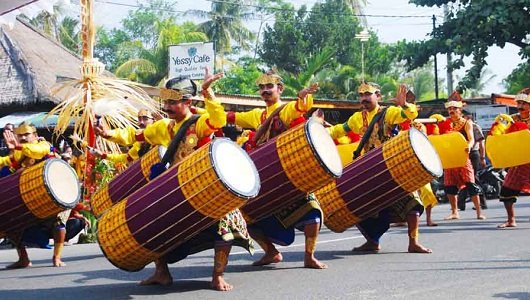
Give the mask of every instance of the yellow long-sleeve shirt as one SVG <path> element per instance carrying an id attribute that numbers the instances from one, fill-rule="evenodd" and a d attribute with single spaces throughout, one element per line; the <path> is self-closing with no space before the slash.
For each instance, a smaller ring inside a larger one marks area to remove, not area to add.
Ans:
<path id="1" fill-rule="evenodd" d="M 105 158 L 115 163 L 119 163 L 126 164 L 139 158 L 139 152 L 141 148 L 143 143 L 141 142 L 134 142 L 127 153 L 119 153 L 107 154 Z"/>
<path id="2" fill-rule="evenodd" d="M 192 115 L 190 112 L 184 119 L 179 122 L 167 118 L 159 120 L 154 123 L 149 125 L 138 134 L 134 131 L 126 129 L 119 130 L 115 130 L 116 134 L 115 136 L 120 136 L 121 141 L 145 141 L 152 145 L 161 145 L 165 147 L 168 147 L 172 139 L 184 122 L 188 120 Z M 206 113 L 201 114 L 195 125 L 195 133 L 199 139 L 201 139 L 210 135 L 219 129 L 226 125 L 226 115 L 222 106 L 221 103 L 214 99 L 205 98 L 205 103 Z"/>
<path id="3" fill-rule="evenodd" d="M 363 119 L 363 111 L 356 112 L 349 118 L 347 122 L 327 128 L 332 138 L 337 139 L 346 135 L 350 131 L 351 131 L 357 134 L 363 134 L 365 129 L 370 123 L 379 110 L 379 105 L 373 110 L 367 113 L 367 123 L 366 125 Z M 407 104 L 404 108 L 396 106 L 392 106 L 388 107 L 385 116 L 385 124 L 392 125 L 396 125 L 406 121 L 415 119 L 418 115 L 417 107 L 413 104 Z"/>
<path id="4" fill-rule="evenodd" d="M 38 160 L 42 159 L 50 153 L 50 144 L 46 141 L 42 140 L 38 141 L 39 140 L 28 143 L 21 144 L 18 148 L 14 150 L 12 156 L 15 162 L 20 162 L 24 158 L 28 158 Z M 0 166 L 11 166 L 12 164 L 11 156 L 5 156 L 0 158 Z"/>
<path id="5" fill-rule="evenodd" d="M 261 125 L 263 112 L 266 111 L 265 119 L 267 118 L 279 107 L 284 104 L 280 101 L 277 102 L 265 108 L 256 108 L 250 111 L 244 112 L 236 112 L 234 117 L 228 117 L 230 123 L 233 123 L 241 127 L 251 129 L 257 129 Z M 305 105 L 302 99 L 295 101 L 288 102 L 282 110 L 280 111 L 279 116 L 283 123 L 287 126 L 294 120 L 300 117 L 312 108 L 313 104 L 313 99 L 312 95 L 307 95 Z"/>

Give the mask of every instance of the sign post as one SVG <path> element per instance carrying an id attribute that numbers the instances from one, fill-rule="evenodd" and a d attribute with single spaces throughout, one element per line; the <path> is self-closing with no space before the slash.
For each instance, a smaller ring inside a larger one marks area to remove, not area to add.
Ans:
<path id="1" fill-rule="evenodd" d="M 209 70 L 214 70 L 215 55 L 213 42 L 201 43 L 188 43 L 169 46 L 169 78 L 180 76 L 189 77 L 191 79 L 204 79 L 205 67 L 209 67 Z"/>

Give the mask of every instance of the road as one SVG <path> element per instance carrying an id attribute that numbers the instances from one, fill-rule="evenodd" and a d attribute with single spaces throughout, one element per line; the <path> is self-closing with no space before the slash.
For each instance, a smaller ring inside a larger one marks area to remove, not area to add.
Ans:
<path id="1" fill-rule="evenodd" d="M 260 267 L 250 267 L 252 260 L 258 258 L 261 252 L 257 251 L 254 258 L 239 249 L 233 249 L 225 278 L 236 287 L 234 291 L 222 293 L 210 290 L 209 283 L 212 266 L 212 251 L 203 252 L 170 266 L 175 282 L 171 287 L 140 287 L 135 284 L 152 273 L 154 267 L 152 263 L 140 272 L 130 273 L 116 269 L 102 255 L 97 244 L 67 246 L 64 250 L 64 260 L 68 265 L 63 268 L 51 268 L 52 250 L 40 249 L 28 249 L 34 267 L 20 270 L 0 270 L 0 299 L 144 299 L 374 299 L 530 299 L 530 197 L 522 197 L 516 205 L 516 212 L 520 215 L 517 229 L 496 229 L 496 225 L 506 220 L 504 209 L 497 200 L 489 200 L 490 209 L 486 210 L 487 220 L 481 221 L 474 219 L 474 211 L 470 209 L 460 214 L 462 219 L 454 221 L 441 221 L 449 211 L 449 206 L 445 203 L 434 208 L 433 215 L 439 227 L 424 227 L 424 216 L 420 230 L 420 241 L 435 251 L 431 254 L 406 254 L 407 244 L 406 228 L 392 228 L 382 241 L 382 251 L 378 254 L 354 254 L 350 251 L 353 246 L 362 244 L 364 239 L 355 228 L 339 235 L 326 229 L 322 229 L 316 256 L 330 266 L 328 270 L 311 270 L 302 268 L 303 252 L 303 235 L 299 233 L 293 246 L 282 249 L 285 261 L 274 266 Z M 16 259 L 16 252 L 12 249 L 0 250 L 0 269 Z"/>

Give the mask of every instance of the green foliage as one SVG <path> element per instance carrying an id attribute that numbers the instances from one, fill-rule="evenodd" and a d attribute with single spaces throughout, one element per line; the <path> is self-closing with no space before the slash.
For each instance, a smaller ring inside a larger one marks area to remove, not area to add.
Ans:
<path id="1" fill-rule="evenodd" d="M 122 21 L 124 29 L 114 29 L 109 32 L 103 29 L 98 30 L 95 54 L 112 71 L 119 77 L 156 86 L 164 79 L 168 72 L 168 61 L 169 57 L 168 46 L 176 44 L 192 42 L 203 42 L 209 40 L 204 33 L 198 31 L 198 26 L 190 22 L 186 22 L 180 25 L 175 23 L 174 17 L 169 14 L 171 6 L 162 0 L 151 1 L 148 7 L 142 6 L 139 10 L 129 13 L 128 17 Z"/>
<path id="2" fill-rule="evenodd" d="M 253 95 L 257 93 L 258 89 L 255 82 L 258 77 L 262 74 L 262 71 L 258 69 L 258 65 L 256 61 L 248 57 L 241 57 L 235 66 L 231 68 L 225 73 L 225 77 L 220 80 L 215 86 L 219 90 L 223 93 L 245 95 Z"/>
<path id="3" fill-rule="evenodd" d="M 517 68 L 513 70 L 511 74 L 506 77 L 503 82 L 506 88 L 508 94 L 515 94 L 525 88 L 530 87 L 530 62 L 523 62 L 517 66 Z"/>
<path id="4" fill-rule="evenodd" d="M 311 76 L 315 76 L 322 85 L 321 90 L 318 95 L 332 98 L 351 99 L 355 84 L 350 80 L 354 79 L 358 83 L 361 79 L 361 41 L 353 37 L 362 30 L 358 18 L 354 15 L 351 4 L 341 0 L 326 0 L 325 2 L 315 4 L 309 12 L 305 6 L 296 11 L 287 5 L 283 9 L 276 12 L 276 22 L 271 26 L 267 26 L 264 32 L 263 44 L 259 52 L 262 60 L 266 63 L 290 74 L 300 82 L 299 87 L 307 84 L 307 59 L 316 57 L 328 49 L 333 49 L 334 55 L 330 56 L 324 67 L 318 70 L 321 74 L 311 73 Z M 375 76 L 389 72 L 395 61 L 396 53 L 393 46 L 382 45 L 375 34 L 371 32 L 370 39 L 364 44 L 365 50 L 365 68 L 367 76 Z M 305 77 L 299 77 L 303 72 Z"/>
<path id="5" fill-rule="evenodd" d="M 434 54 L 441 53 L 454 53 L 457 57 L 449 68 L 456 69 L 464 66 L 463 58 L 467 56 L 472 56 L 472 67 L 466 71 L 466 75 L 459 84 L 462 89 L 471 88 L 480 77 L 482 69 L 486 65 L 487 49 L 491 46 L 496 45 L 503 48 L 507 42 L 520 47 L 520 56 L 524 59 L 530 59 L 530 47 L 526 38 L 530 31 L 530 15 L 528 9 L 530 5 L 530 0 L 513 0 L 509 1 L 487 0 L 466 0 L 457 2 L 445 0 L 411 0 L 412 3 L 424 6 L 440 6 L 444 4 L 452 4 L 446 20 L 431 33 L 432 39 L 424 41 L 407 43 L 403 41 L 399 44 L 400 58 L 406 60 L 409 71 L 427 63 Z"/>
<path id="6" fill-rule="evenodd" d="M 61 44 L 71 51 L 75 53 L 80 53 L 80 39 L 78 27 L 79 25 L 79 21 L 75 19 L 69 17 L 65 17 L 59 25 L 59 33 L 58 38 Z"/>
<path id="7" fill-rule="evenodd" d="M 223 55 L 233 52 L 232 45 L 235 45 L 241 49 L 246 50 L 250 50 L 253 44 L 255 37 L 253 33 L 244 26 L 243 21 L 247 20 L 253 15 L 249 10 L 249 6 L 243 5 L 245 1 L 239 0 L 212 2 L 211 9 L 209 12 L 197 10 L 188 11 L 188 13 L 196 16 L 208 18 L 209 20 L 198 25 L 199 30 L 203 32 L 208 36 L 210 40 L 215 42 L 216 48 L 216 52 Z"/>

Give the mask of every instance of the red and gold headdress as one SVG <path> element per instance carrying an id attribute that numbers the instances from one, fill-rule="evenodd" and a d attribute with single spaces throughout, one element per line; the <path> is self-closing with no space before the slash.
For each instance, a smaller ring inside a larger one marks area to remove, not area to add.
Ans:
<path id="1" fill-rule="evenodd" d="M 167 100 L 182 100 L 183 98 L 183 94 L 179 91 L 172 89 L 165 88 L 161 88 L 160 91 L 160 96 L 159 96 L 162 101 Z"/>
<path id="2" fill-rule="evenodd" d="M 464 107 L 463 99 L 458 91 L 455 90 L 448 98 L 448 100 L 445 104 L 445 108 L 453 107 L 462 108 Z"/>

